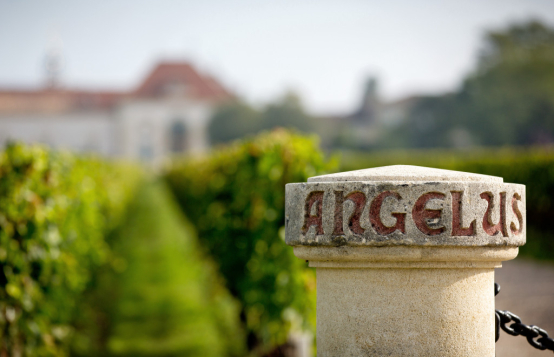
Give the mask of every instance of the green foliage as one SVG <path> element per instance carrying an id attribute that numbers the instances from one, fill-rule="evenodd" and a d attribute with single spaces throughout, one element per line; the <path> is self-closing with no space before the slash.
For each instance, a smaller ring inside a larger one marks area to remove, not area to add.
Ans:
<path id="1" fill-rule="evenodd" d="M 8 356 L 180 356 L 244 356 L 244 339 L 238 318 L 239 303 L 230 296 L 218 277 L 215 266 L 201 254 L 191 225 L 179 214 L 179 210 L 166 189 L 158 183 L 144 183 L 138 167 L 112 163 L 92 158 L 81 158 L 67 153 L 50 151 L 38 146 L 10 145 L 0 156 L 0 354 Z"/>
<path id="2" fill-rule="evenodd" d="M 527 217 L 527 244 L 521 248 L 521 254 L 540 259 L 554 260 L 554 242 L 551 238 L 554 233 L 551 217 L 554 216 L 554 148 L 525 148 L 479 149 L 469 151 L 441 150 L 436 149 L 428 150 L 393 151 L 375 152 L 370 154 L 350 152 L 344 153 L 341 170 L 352 170 L 398 164 L 423 166 L 478 173 L 503 177 L 505 182 L 520 183 L 526 185 Z"/>
<path id="3" fill-rule="evenodd" d="M 195 357 L 244 356 L 244 341 L 239 319 L 239 303 L 230 296 L 218 277 L 215 266 L 201 254 L 194 230 L 181 214 L 179 209 L 165 186 L 157 182 L 148 182 L 139 189 L 124 222 L 114 233 L 111 238 L 112 253 L 117 263 L 110 269 L 99 275 L 96 286 L 89 298 L 87 314 L 81 317 L 83 329 L 74 343 L 74 353 L 87 356 L 184 356 Z M 87 320 L 100 322 L 92 326 Z"/>
<path id="4" fill-rule="evenodd" d="M 504 145 L 528 145 L 554 143 L 554 29 L 535 21 L 525 23 L 513 25 L 503 31 L 492 31 L 487 34 L 484 46 L 481 52 L 477 68 L 465 80 L 460 90 L 452 94 L 422 99 L 412 110 L 407 120 L 390 138 L 399 147 L 461 147 L 473 145 L 499 146 Z"/>
<path id="5" fill-rule="evenodd" d="M 95 268 L 110 263 L 110 250 L 104 238 L 105 234 L 118 224 L 138 176 L 136 168 L 112 165 L 93 158 L 83 159 L 64 152 L 51 152 L 39 146 L 30 147 L 16 144 L 7 147 L 0 155 L 0 355 L 61 356 L 66 354 L 67 344 L 73 331 L 70 325 L 77 312 L 79 297 L 91 282 Z"/>
<path id="6" fill-rule="evenodd" d="M 313 130 L 313 118 L 306 113 L 303 107 L 299 96 L 293 93 L 287 93 L 282 97 L 272 103 L 270 103 L 261 110 L 255 109 L 243 102 L 235 101 L 222 105 L 215 113 L 208 128 L 211 141 L 216 144 L 229 142 L 264 130 L 280 127 L 285 128 L 292 128 L 306 132 Z"/>
<path id="7" fill-rule="evenodd" d="M 411 110 L 406 122 L 398 128 L 381 140 L 380 147 L 386 148 L 397 147 L 428 148 L 437 147 L 462 147 L 469 146 L 473 139 L 462 124 L 461 113 L 459 110 L 456 95 L 445 95 L 443 96 L 430 96 L 419 99 Z"/>
<path id="8" fill-rule="evenodd" d="M 235 140 L 246 135 L 255 133 L 260 129 L 261 121 L 260 113 L 251 107 L 244 103 L 239 101 L 234 101 L 221 106 L 214 115 L 208 128 L 211 141 L 215 144 L 223 143 Z"/>
<path id="9" fill-rule="evenodd" d="M 519 145 L 526 144 L 554 143 L 554 30 L 535 21 L 524 24 L 512 26 L 505 31 L 489 32 L 486 45 L 482 52 L 479 66 L 475 74 L 467 79 L 459 100 L 460 104 L 467 108 L 467 112 L 463 119 L 467 126 L 481 143 L 494 145 L 511 144 Z"/>
<path id="10" fill-rule="evenodd" d="M 295 135 L 283 130 L 278 130 L 215 151 L 207 157 L 175 162 L 167 171 L 166 178 L 181 207 L 198 229 L 200 240 L 216 261 L 229 289 L 242 303 L 244 324 L 249 335 L 249 348 L 257 353 L 261 353 L 284 341 L 290 328 L 306 328 L 315 323 L 315 274 L 306 268 L 306 263 L 295 258 L 291 249 L 284 242 L 284 184 L 291 182 L 303 182 L 309 177 L 329 169 L 332 164 L 326 163 L 314 139 Z"/>
<path id="11" fill-rule="evenodd" d="M 278 127 L 289 128 L 294 128 L 304 132 L 309 132 L 312 128 L 312 119 L 304 110 L 299 96 L 294 93 L 286 93 L 284 96 L 274 103 L 267 105 L 263 113 L 262 124 L 264 129 L 272 129 Z"/>
<path id="12" fill-rule="evenodd" d="M 554 30 L 536 20 L 532 20 L 525 23 L 515 24 L 505 30 L 495 31 L 491 31 L 486 34 L 486 40 L 485 45 L 480 54 L 478 66 L 478 72 L 485 73 L 498 67 L 498 66 L 541 65 L 551 66 L 554 53 Z"/>

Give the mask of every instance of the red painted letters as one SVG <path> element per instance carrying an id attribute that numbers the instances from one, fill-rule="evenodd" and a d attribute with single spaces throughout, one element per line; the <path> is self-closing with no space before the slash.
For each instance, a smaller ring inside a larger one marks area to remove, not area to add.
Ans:
<path id="1" fill-rule="evenodd" d="M 343 235 L 343 204 L 344 200 L 351 200 L 355 205 L 354 211 L 350 217 L 348 223 L 350 230 L 355 234 L 364 234 L 365 229 L 361 227 L 360 222 L 361 217 L 366 201 L 366 197 L 364 193 L 357 191 L 349 193 L 344 199 L 342 191 L 335 191 L 335 215 L 334 217 L 335 223 L 333 235 Z"/>
<path id="2" fill-rule="evenodd" d="M 483 218 L 483 228 L 488 235 L 493 236 L 500 232 L 501 232 L 504 237 L 508 236 L 507 232 L 506 221 L 506 192 L 500 192 L 500 216 L 499 221 L 496 225 L 492 221 L 492 209 L 494 205 L 493 202 L 494 201 L 493 196 L 491 192 L 484 192 L 479 196 L 483 199 L 487 200 L 488 204 L 487 209 Z"/>
<path id="3" fill-rule="evenodd" d="M 311 191 L 308 196 L 305 203 L 304 218 L 304 223 L 302 228 L 302 232 L 305 236 L 311 226 L 316 226 L 316 235 L 323 235 L 324 233 L 322 223 L 322 212 L 324 191 Z M 316 214 L 311 216 L 312 207 L 316 203 Z"/>
<path id="4" fill-rule="evenodd" d="M 500 192 L 499 204 L 495 204 L 494 195 L 490 192 L 482 192 L 479 197 L 487 201 L 488 205 L 483 217 L 482 226 L 485 233 L 490 236 L 495 236 L 500 232 L 503 237 L 508 237 L 509 231 L 514 235 L 522 234 L 524 227 L 523 215 L 518 204 L 523 199 L 518 193 L 514 193 L 511 199 L 511 208 L 518 222 L 510 222 L 508 231 L 506 211 L 506 192 Z M 343 191 L 334 191 L 335 200 L 333 229 L 332 236 L 345 236 L 343 225 L 344 215 L 344 202 L 350 200 L 354 205 L 354 209 L 348 220 L 348 226 L 351 234 L 362 235 L 367 234 L 365 229 L 361 226 L 361 218 L 366 205 L 367 198 L 363 192 L 354 191 L 345 196 Z M 416 201 L 411 211 L 414 224 L 422 233 L 431 236 L 439 235 L 446 231 L 446 227 L 439 225 L 442 214 L 442 209 L 432 209 L 426 208 L 428 202 L 435 199 L 444 201 L 446 194 L 439 192 L 428 192 L 421 195 Z M 398 231 L 406 235 L 406 213 L 398 212 L 390 213 L 396 220 L 393 226 L 386 226 L 381 219 L 381 212 L 387 198 L 391 197 L 406 204 L 397 191 L 385 191 L 378 193 L 369 206 L 369 220 L 374 231 L 379 235 L 388 235 Z M 324 235 L 323 222 L 323 209 L 324 191 L 312 191 L 307 195 L 304 208 L 304 220 L 301 231 L 305 236 L 313 225 L 316 235 Z M 461 237 L 468 237 L 477 235 L 476 222 L 475 218 L 466 228 L 462 223 L 462 215 L 464 191 L 451 191 L 452 227 L 450 236 Z M 499 220 L 496 224 L 492 222 L 493 210 L 498 206 Z"/>
<path id="5" fill-rule="evenodd" d="M 392 233 L 397 230 L 402 231 L 400 232 L 405 233 L 405 213 L 391 213 L 396 219 L 396 223 L 394 226 L 388 227 L 383 224 L 381 220 L 380 215 L 382 205 L 385 198 L 391 196 L 400 201 L 401 197 L 397 192 L 385 191 L 378 195 L 372 202 L 370 206 L 369 216 L 370 220 L 372 226 L 378 234 L 383 235 L 387 235 Z"/>
<path id="6" fill-rule="evenodd" d="M 519 227 L 520 228 L 516 229 L 514 222 L 511 222 L 510 227 L 511 231 L 514 235 L 518 235 L 522 233 L 523 227 L 523 218 L 521 212 L 518 207 L 516 202 L 521 200 L 521 196 L 517 193 L 514 193 L 513 197 L 512 198 L 512 209 L 518 220 Z"/>
<path id="7" fill-rule="evenodd" d="M 444 199 L 445 197 L 444 193 L 434 192 L 430 192 L 424 194 L 418 198 L 416 202 L 412 211 L 412 216 L 417 227 L 422 233 L 426 234 L 431 236 L 440 234 L 445 231 L 445 227 L 433 228 L 429 227 L 427 220 L 430 219 L 437 219 L 441 217 L 442 209 L 426 209 L 425 207 L 428 201 L 432 199 Z"/>
<path id="8" fill-rule="evenodd" d="M 451 191 L 452 203 L 452 236 L 471 236 L 475 235 L 476 220 L 473 220 L 468 228 L 462 228 L 462 221 L 461 217 L 462 205 L 462 198 L 463 192 Z"/>
<path id="9" fill-rule="evenodd" d="M 361 227 L 360 223 L 361 215 L 363 211 L 366 201 L 366 197 L 363 193 L 358 191 L 359 192 L 352 192 L 344 199 L 354 201 L 355 207 L 354 211 L 351 216 L 348 224 L 351 231 L 356 234 L 363 234 L 365 230 Z"/>
<path id="10" fill-rule="evenodd" d="M 344 235 L 343 226 L 343 206 L 344 198 L 343 191 L 334 191 L 335 195 L 335 199 L 334 222 L 334 228 L 333 235 L 336 236 Z"/>

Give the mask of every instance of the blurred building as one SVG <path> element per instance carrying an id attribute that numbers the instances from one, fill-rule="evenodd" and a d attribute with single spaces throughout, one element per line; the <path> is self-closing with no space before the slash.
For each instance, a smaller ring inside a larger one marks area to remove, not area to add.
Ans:
<path id="1" fill-rule="evenodd" d="M 134 91 L 96 91 L 60 88 L 56 80 L 56 65 L 50 63 L 47 68 L 49 76 L 47 87 L 40 89 L 0 89 L 0 144 L 2 148 L 10 139 L 31 143 L 39 142 L 58 148 L 65 148 L 80 152 L 92 152 L 114 157 L 122 157 L 156 163 L 165 157 L 174 153 L 190 152 L 195 153 L 201 152 L 209 146 L 207 128 L 214 109 L 221 102 L 231 98 L 230 93 L 212 77 L 199 73 L 191 64 L 184 62 L 164 62 L 158 64 Z"/>
<path id="2" fill-rule="evenodd" d="M 396 127 L 405 121 L 414 107 L 424 96 L 411 96 L 393 101 L 385 101 L 379 97 L 378 88 L 378 81 L 374 78 L 369 78 L 366 82 L 358 105 L 351 113 L 344 115 L 336 115 L 319 118 L 322 124 L 318 130 L 323 142 L 324 147 L 343 147 L 363 149 L 375 147 L 381 145 L 384 134 L 392 128 Z"/>

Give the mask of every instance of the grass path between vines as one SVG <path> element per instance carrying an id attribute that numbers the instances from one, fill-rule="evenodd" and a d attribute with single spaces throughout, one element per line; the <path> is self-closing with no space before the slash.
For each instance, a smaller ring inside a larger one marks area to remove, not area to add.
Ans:
<path id="1" fill-rule="evenodd" d="M 114 251 L 124 258 L 113 298 L 116 304 L 112 321 L 112 333 L 108 343 L 110 353 L 121 356 L 220 356 L 229 355 L 232 333 L 236 305 L 216 276 L 214 267 L 200 251 L 194 229 L 182 214 L 164 184 L 159 181 L 148 181 L 140 189 L 122 227 L 118 230 L 114 244 Z"/>

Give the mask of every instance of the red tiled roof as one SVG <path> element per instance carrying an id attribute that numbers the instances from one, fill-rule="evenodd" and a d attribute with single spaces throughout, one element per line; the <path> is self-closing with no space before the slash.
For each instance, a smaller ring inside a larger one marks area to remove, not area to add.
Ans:
<path id="1" fill-rule="evenodd" d="M 158 64 L 138 89 L 133 94 L 139 97 L 147 97 L 154 98 L 162 96 L 166 94 L 168 85 L 182 85 L 186 90 L 186 94 L 192 98 L 204 100 L 217 101 L 230 98 L 231 96 L 216 80 L 211 77 L 199 74 L 189 63 L 183 62 L 165 62 Z"/>
<path id="2" fill-rule="evenodd" d="M 119 92 L 54 89 L 25 90 L 17 89 L 0 89 L 0 113 L 6 113 L 13 114 L 34 112 L 52 114 L 71 111 L 84 110 L 108 110 L 112 108 L 123 98 L 128 94 Z"/>
<path id="3" fill-rule="evenodd" d="M 0 89 L 0 114 L 29 113 L 47 113 L 52 114 L 71 111 L 90 110 L 108 110 L 113 108 L 124 99 L 131 98 L 158 98 L 167 94 L 169 87 L 178 85 L 185 89 L 184 95 L 190 98 L 215 102 L 231 98 L 231 94 L 220 85 L 216 80 L 211 77 L 199 74 L 188 62 L 164 62 L 157 65 L 140 86 L 137 90 L 129 92 L 101 91 L 74 90 L 64 89 L 40 89 L 36 90 L 14 89 Z"/>

